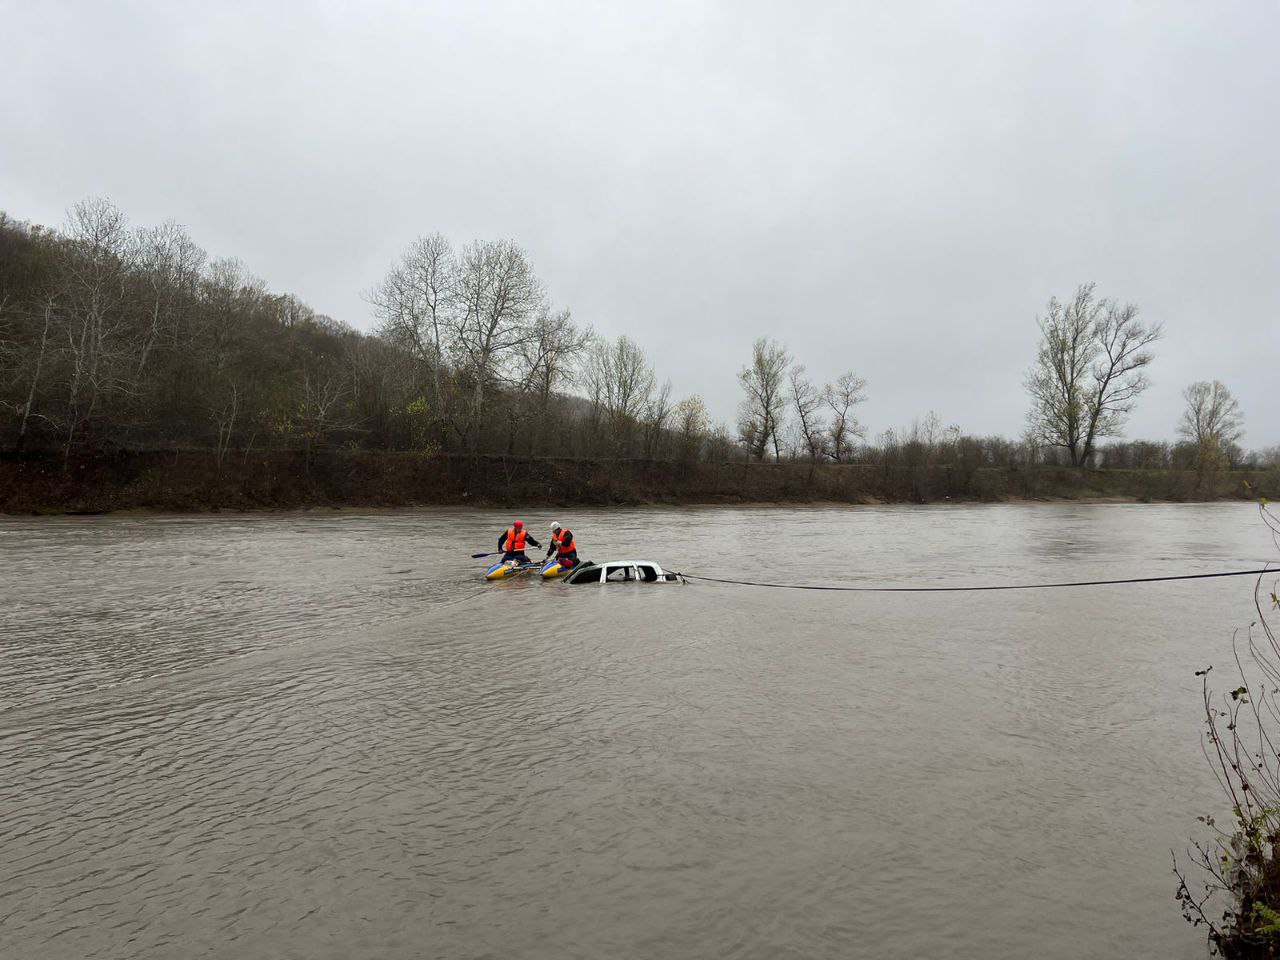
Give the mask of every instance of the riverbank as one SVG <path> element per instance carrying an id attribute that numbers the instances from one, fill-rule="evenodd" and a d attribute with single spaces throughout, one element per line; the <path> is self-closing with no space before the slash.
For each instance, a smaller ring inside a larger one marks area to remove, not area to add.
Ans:
<path id="1" fill-rule="evenodd" d="M 99 513 L 133 509 L 179 511 L 282 509 L 313 507 L 400 507 L 430 505 L 575 505 L 769 503 L 922 503 L 944 501 L 1062 500 L 1104 502 L 1280 498 L 1280 470 L 1197 475 L 1194 471 L 1081 470 L 1044 466 L 995 467 L 958 464 L 836 464 L 547 459 L 492 456 L 424 456 L 399 452 L 336 450 L 316 452 L 265 451 L 229 454 L 221 464 L 210 450 L 120 451 L 77 458 L 65 465 L 56 454 L 0 458 L 0 512 L 15 514 Z"/>

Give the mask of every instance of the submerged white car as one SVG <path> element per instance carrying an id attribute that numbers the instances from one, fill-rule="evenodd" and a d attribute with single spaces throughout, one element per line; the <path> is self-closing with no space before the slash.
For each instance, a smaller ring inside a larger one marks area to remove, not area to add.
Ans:
<path id="1" fill-rule="evenodd" d="M 564 582 L 570 584 L 594 584 L 636 582 L 652 583 L 657 582 L 678 582 L 678 574 L 663 571 L 660 565 L 651 561 L 623 560 L 600 563 L 586 563 L 574 569 L 564 578 Z"/>

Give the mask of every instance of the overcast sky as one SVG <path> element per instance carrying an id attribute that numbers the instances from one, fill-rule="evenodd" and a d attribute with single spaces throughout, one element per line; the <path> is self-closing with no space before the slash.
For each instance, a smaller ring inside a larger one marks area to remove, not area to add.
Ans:
<path id="1" fill-rule="evenodd" d="M 129 3 L 0 0 L 0 208 L 19 218 L 57 225 L 69 204 L 86 196 L 110 196 L 137 224 L 177 219 L 214 255 L 236 255 L 274 288 L 364 330 L 373 323 L 362 295 L 413 237 L 438 230 L 456 241 L 510 237 L 526 248 L 555 301 L 604 334 L 633 336 L 680 395 L 702 393 L 719 419 L 732 420 L 739 394 L 735 376 L 759 335 L 782 339 L 820 381 L 852 368 L 870 382 L 863 418 L 874 433 L 932 411 L 974 433 L 1020 434 L 1027 407 L 1022 381 L 1037 346 L 1036 313 L 1090 279 L 1103 295 L 1134 302 L 1167 332 L 1128 436 L 1172 438 L 1187 382 L 1219 378 L 1241 398 L 1251 446 L 1280 442 L 1280 11 L 1275 1 L 818 3 L 683 2 Z"/>

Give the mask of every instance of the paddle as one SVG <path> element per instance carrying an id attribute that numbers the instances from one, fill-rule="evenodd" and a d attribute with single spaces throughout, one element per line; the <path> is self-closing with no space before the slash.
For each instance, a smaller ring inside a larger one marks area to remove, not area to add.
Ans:
<path id="1" fill-rule="evenodd" d="M 477 559 L 500 555 L 502 555 L 510 551 L 495 551 L 497 552 L 479 553 L 474 553 L 470 556 L 474 559 Z"/>
<path id="2" fill-rule="evenodd" d="M 544 561 L 531 561 L 526 564 L 518 564 L 516 569 L 524 570 L 542 566 Z M 498 555 L 503 555 L 503 551 L 492 553 L 482 553 L 472 554 L 472 558 L 478 559 Z"/>

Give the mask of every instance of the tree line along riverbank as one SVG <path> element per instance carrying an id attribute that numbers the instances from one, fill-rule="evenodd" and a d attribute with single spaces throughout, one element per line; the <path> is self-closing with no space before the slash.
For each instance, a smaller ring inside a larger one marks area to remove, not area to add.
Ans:
<path id="1" fill-rule="evenodd" d="M 1160 502 L 1280 498 L 1280 470 L 1199 472 L 1193 470 L 1083 469 L 1041 465 L 993 467 L 948 463 L 809 464 L 802 462 L 726 462 L 451 455 L 359 450 L 288 451 L 263 450 L 225 458 L 210 450 L 103 451 L 70 459 L 42 453 L 0 455 L 0 513 L 92 513 L 131 509 L 191 511 L 274 509 L 313 507 L 402 507 L 428 505 L 598 505 L 658 503 L 924 503 L 952 501 L 1067 500 L 1111 499 Z"/>
<path id="2" fill-rule="evenodd" d="M 677 397 L 638 342 L 604 337 L 554 303 L 523 248 L 508 240 L 455 244 L 439 234 L 418 237 L 365 293 L 375 328 L 367 333 L 314 311 L 294 295 L 273 292 L 235 259 L 212 258 L 176 223 L 137 228 L 107 200 L 75 203 L 60 230 L 16 221 L 0 212 L 0 451 L 55 453 L 80 465 L 115 450 L 213 450 L 219 478 L 252 474 L 249 465 L 226 469 L 239 450 L 402 452 L 406 454 L 704 462 L 696 476 L 725 477 L 724 463 L 748 458 L 763 465 L 796 460 L 802 465 L 759 474 L 786 477 L 750 499 L 788 497 L 798 487 L 868 490 L 874 484 L 848 481 L 883 464 L 923 461 L 964 477 L 942 496 L 988 496 L 987 487 L 972 492 L 968 464 L 998 469 L 1062 464 L 1092 469 L 1251 470 L 1280 464 L 1280 447 L 1242 450 L 1243 413 L 1228 387 L 1215 380 L 1190 384 L 1181 418 L 1169 410 L 1179 441 L 1121 440 L 1129 413 L 1146 387 L 1161 326 L 1140 321 L 1137 306 L 1097 295 L 1087 282 L 1065 301 L 1052 298 L 1038 322 L 1041 343 L 1027 376 L 1028 431 L 1019 438 L 974 435 L 930 412 L 874 434 L 855 416 L 871 387 L 855 371 L 826 369 L 822 383 L 782 344 L 760 335 L 736 374 L 741 398 L 734 423 L 715 422 L 701 396 Z M 927 500 L 935 483 L 903 484 L 889 479 L 877 497 Z M 1152 497 L 1189 496 L 1186 482 L 1152 483 Z M 831 465 L 867 467 L 862 470 L 818 470 Z M 308 475 L 296 489 L 316 487 Z M 864 367 L 876 358 L 850 357 Z"/>

